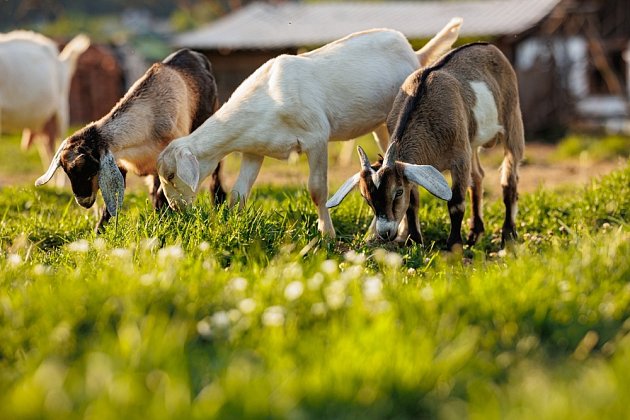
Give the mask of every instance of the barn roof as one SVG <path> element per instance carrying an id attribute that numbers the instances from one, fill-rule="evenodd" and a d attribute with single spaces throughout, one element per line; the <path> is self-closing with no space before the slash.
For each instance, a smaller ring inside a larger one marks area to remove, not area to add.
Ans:
<path id="1" fill-rule="evenodd" d="M 372 28 L 385 27 L 399 30 L 408 38 L 419 39 L 432 37 L 451 17 L 460 16 L 465 20 L 459 36 L 502 35 L 518 34 L 534 26 L 549 13 L 561 0 L 479 0 L 475 1 L 447 1 L 407 2 L 399 1 L 376 3 L 296 3 L 288 2 L 277 4 L 253 3 L 214 22 L 196 30 L 178 35 L 175 40 L 176 46 L 203 49 L 256 49 L 279 48 L 324 44 L 354 32 Z"/>

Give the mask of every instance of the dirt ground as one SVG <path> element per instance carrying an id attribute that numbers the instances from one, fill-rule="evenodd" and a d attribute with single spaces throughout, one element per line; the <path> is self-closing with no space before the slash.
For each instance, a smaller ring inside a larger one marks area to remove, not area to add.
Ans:
<path id="1" fill-rule="evenodd" d="M 584 184 L 593 178 L 606 174 L 626 164 L 626 159 L 619 158 L 613 161 L 597 162 L 579 158 L 562 160 L 557 160 L 553 158 L 554 146 L 540 143 L 530 143 L 526 145 L 525 158 L 520 168 L 519 191 L 530 192 L 542 187 L 554 189 L 577 184 Z M 294 162 L 288 162 L 266 159 L 260 174 L 254 187 L 264 185 L 291 185 L 306 186 L 308 177 L 308 166 L 304 155 Z M 501 190 L 499 183 L 502 152 L 500 147 L 488 150 L 482 150 L 481 159 L 486 174 L 484 182 L 485 191 L 490 198 L 498 196 Z M 329 177 L 330 195 L 346 179 L 359 170 L 359 164 L 356 153 L 352 152 L 349 164 L 339 164 L 337 156 L 342 144 L 336 144 L 331 147 L 331 157 L 329 161 Z M 0 188 L 12 185 L 31 185 L 42 172 L 36 167 L 23 172 L 0 168 Z M 236 179 L 241 157 L 231 156 L 223 172 L 226 186 L 230 189 Z M 136 176 L 128 175 L 129 187 L 133 190 L 146 190 L 144 182 Z M 367 153 L 372 157 L 376 157 L 375 147 L 369 143 L 364 146 L 373 150 Z"/>

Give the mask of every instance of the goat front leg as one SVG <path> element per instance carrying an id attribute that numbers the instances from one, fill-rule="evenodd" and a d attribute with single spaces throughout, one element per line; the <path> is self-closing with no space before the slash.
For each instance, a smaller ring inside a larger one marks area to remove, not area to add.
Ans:
<path id="1" fill-rule="evenodd" d="M 326 206 L 326 202 L 328 193 L 327 180 L 327 173 L 328 157 L 327 142 L 324 141 L 306 151 L 309 165 L 309 175 L 308 186 L 311 197 L 318 210 L 318 229 L 322 234 L 331 238 L 335 238 L 335 232 L 328 208 Z"/>
<path id="2" fill-rule="evenodd" d="M 465 211 L 465 198 L 466 192 L 470 183 L 470 158 L 465 158 L 451 166 L 451 173 L 453 181 L 452 188 L 452 197 L 448 204 L 449 213 L 451 224 L 451 229 L 447 243 L 447 249 L 454 251 L 461 251 L 463 243 L 461 232 L 461 227 Z"/>
<path id="3" fill-rule="evenodd" d="M 166 198 L 158 175 L 150 175 L 149 181 L 150 191 L 149 191 L 152 203 L 155 210 L 160 210 L 169 205 Z"/>
<path id="4" fill-rule="evenodd" d="M 243 208 L 250 193 L 253 185 L 258 175 L 265 156 L 247 153 L 242 153 L 242 159 L 241 166 L 238 178 L 232 190 L 230 200 L 230 206 L 233 207 L 238 203 L 239 209 Z"/>
<path id="5" fill-rule="evenodd" d="M 409 239 L 414 242 L 419 244 L 424 245 L 419 222 L 418 218 L 419 204 L 420 203 L 419 196 L 419 191 L 417 187 L 413 187 L 410 192 L 410 198 L 409 205 L 406 212 L 407 230 L 407 234 L 405 240 Z"/>
<path id="6" fill-rule="evenodd" d="M 484 233 L 485 229 L 483 218 L 483 208 L 482 204 L 483 198 L 483 188 L 482 184 L 484 176 L 484 172 L 481 166 L 477 150 L 473 150 L 473 155 L 471 172 L 472 180 L 472 184 L 470 188 L 471 206 L 472 213 L 469 226 L 471 228 L 467 238 L 467 244 L 472 246 L 476 243 L 480 236 Z"/>

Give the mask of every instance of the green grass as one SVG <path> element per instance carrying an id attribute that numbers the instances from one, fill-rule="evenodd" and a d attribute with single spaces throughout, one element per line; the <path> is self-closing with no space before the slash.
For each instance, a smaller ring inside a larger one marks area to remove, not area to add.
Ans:
<path id="1" fill-rule="evenodd" d="M 497 252 L 503 209 L 501 203 L 486 203 L 486 236 L 461 259 L 442 253 L 449 226 L 446 206 L 424 193 L 420 210 L 426 247 L 380 249 L 366 245 L 362 238 L 370 221 L 370 211 L 356 193 L 333 212 L 338 241 L 320 240 L 316 230 L 316 212 L 305 189 L 259 187 L 244 212 L 212 207 L 204 196 L 187 212 L 154 214 L 145 195 L 128 195 L 123 213 L 98 238 L 91 232 L 97 216 L 78 207 L 69 192 L 21 187 L 0 190 L 0 412 L 3 418 L 445 418 L 554 418 L 626 418 L 630 387 L 630 165 L 588 186 L 554 193 L 543 190 L 521 196 L 518 223 L 521 241 L 507 253 Z"/>
<path id="2" fill-rule="evenodd" d="M 559 142 L 558 146 L 554 154 L 554 158 L 558 160 L 575 157 L 583 158 L 597 161 L 610 160 L 620 157 L 626 159 L 630 157 L 630 137 L 619 135 L 598 136 L 574 135 L 570 135 Z"/>

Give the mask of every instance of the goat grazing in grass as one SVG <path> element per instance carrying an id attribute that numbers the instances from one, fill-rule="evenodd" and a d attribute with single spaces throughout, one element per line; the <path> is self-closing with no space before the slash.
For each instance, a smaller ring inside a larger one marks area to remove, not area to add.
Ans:
<path id="1" fill-rule="evenodd" d="M 42 35 L 28 31 L 14 31 L 0 36 L 0 131 L 23 131 L 22 148 L 27 149 L 36 137 L 43 137 L 43 141 L 38 144 L 43 165 L 48 166 L 54 154 L 56 139 L 65 135 L 69 122 L 69 95 L 71 80 L 76 68 L 77 59 L 90 45 L 89 39 L 83 35 L 79 35 L 69 42 L 60 54 L 54 42 Z"/>
<path id="2" fill-rule="evenodd" d="M 501 140 L 504 148 L 501 182 L 506 213 L 502 231 L 502 248 L 506 241 L 516 237 L 515 220 L 517 209 L 518 164 L 523 155 L 524 139 L 516 76 L 508 60 L 497 48 L 486 43 L 472 43 L 451 51 L 432 66 L 418 71 L 408 77 L 397 96 L 387 123 L 392 135 L 392 141 L 382 161 L 372 166 L 363 151 L 359 148 L 362 170 L 346 181 L 327 203 L 328 207 L 335 207 L 356 185 L 375 213 L 373 228 L 378 239 L 384 240 L 405 239 L 408 235 L 413 241 L 421 242 L 418 214 L 419 199 L 417 185 L 422 186 L 438 197 L 447 200 L 451 221 L 451 230 L 447 243 L 449 250 L 462 245 L 461 228 L 465 207 L 464 202 L 466 190 L 470 187 L 472 203 L 472 213 L 468 243 L 472 245 L 484 231 L 482 216 L 482 183 L 484 172 L 479 162 L 478 147 L 491 147 Z M 452 177 L 451 191 L 439 171 L 449 170 Z M 406 215 L 407 227 L 400 223 Z"/>
<path id="3" fill-rule="evenodd" d="M 420 67 L 432 62 L 451 47 L 457 37 L 461 20 L 453 19 L 446 27 L 418 52 L 414 52 L 409 43 L 400 32 L 386 29 L 378 29 L 355 33 L 310 52 L 295 56 L 281 55 L 265 63 L 242 83 L 220 110 L 190 135 L 172 142 L 160 155 L 158 169 L 169 205 L 176 209 L 189 205 L 193 200 L 199 182 L 214 170 L 218 162 L 227 154 L 237 151 L 242 152 L 243 156 L 239 177 L 232 191 L 231 203 L 239 202 L 243 205 L 258 174 L 265 156 L 286 160 L 292 153 L 306 153 L 310 169 L 308 185 L 311 196 L 318 209 L 318 229 L 334 238 L 335 231 L 326 205 L 328 144 L 329 140 L 348 140 L 376 129 L 384 123 L 400 86 L 407 76 Z"/>
<path id="4" fill-rule="evenodd" d="M 150 177 L 151 195 L 155 209 L 167 204 L 157 174 L 156 163 L 159 153 L 175 138 L 183 136 L 195 129 L 218 109 L 217 89 L 210 63 L 206 57 L 199 53 L 184 49 L 172 54 L 162 62 L 154 64 L 130 89 L 108 114 L 99 120 L 88 125 L 63 141 L 46 173 L 35 182 L 37 186 L 46 184 L 61 165 L 69 178 L 77 203 L 86 208 L 92 207 L 99 187 L 106 205 L 97 226 L 97 231 L 121 208 L 124 192 L 126 171 L 131 171 L 137 175 Z M 212 190 L 215 196 L 221 202 L 225 196 L 219 178 L 219 166 L 215 164 Z"/>

